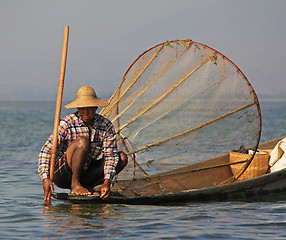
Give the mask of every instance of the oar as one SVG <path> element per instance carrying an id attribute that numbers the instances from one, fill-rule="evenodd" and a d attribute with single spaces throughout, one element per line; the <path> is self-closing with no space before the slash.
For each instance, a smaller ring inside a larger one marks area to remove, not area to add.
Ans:
<path id="1" fill-rule="evenodd" d="M 52 148 L 51 154 L 50 165 L 50 179 L 53 180 L 54 169 L 57 150 L 58 129 L 59 124 L 60 120 L 61 107 L 62 103 L 62 99 L 64 83 L 66 64 L 67 52 L 68 46 L 69 26 L 65 26 L 64 37 L 61 63 L 59 80 L 57 98 L 55 116 L 54 124 Z M 49 206 L 51 202 L 51 191 L 50 191 L 46 202 Z"/>

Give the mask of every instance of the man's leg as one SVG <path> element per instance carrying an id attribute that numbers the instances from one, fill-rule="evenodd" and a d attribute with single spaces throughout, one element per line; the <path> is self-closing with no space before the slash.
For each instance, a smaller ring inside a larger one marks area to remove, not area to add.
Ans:
<path id="1" fill-rule="evenodd" d="M 80 180 L 80 175 L 82 171 L 85 162 L 88 156 L 89 148 L 89 140 L 84 137 L 80 137 L 71 143 L 66 152 L 67 160 L 67 162 L 69 166 L 72 170 L 71 189 L 71 193 L 82 195 L 87 195 L 91 194 L 88 190 L 81 185 Z"/>
<path id="2" fill-rule="evenodd" d="M 84 186 L 88 185 L 88 189 L 94 194 L 96 194 L 96 192 L 93 192 L 92 189 L 96 186 L 102 184 L 104 181 L 104 165 L 105 163 L 103 158 L 102 161 L 101 160 L 100 165 L 95 165 L 91 166 L 91 167 L 85 175 L 84 177 L 87 179 L 91 179 L 95 177 L 96 180 L 92 182 L 87 183 L 86 182 Z M 123 152 L 119 152 L 119 161 L 115 169 L 116 170 L 116 174 L 119 174 L 124 168 L 127 165 L 128 161 L 127 155 Z"/>

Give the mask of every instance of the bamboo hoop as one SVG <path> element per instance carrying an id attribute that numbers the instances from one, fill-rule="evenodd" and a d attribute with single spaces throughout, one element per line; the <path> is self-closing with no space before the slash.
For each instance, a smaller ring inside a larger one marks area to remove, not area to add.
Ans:
<path id="1" fill-rule="evenodd" d="M 57 98 L 55 116 L 54 124 L 52 148 L 51 152 L 50 167 L 50 179 L 53 180 L 55 162 L 57 150 L 58 129 L 59 124 L 60 120 L 61 107 L 62 103 L 62 99 L 64 83 L 65 74 L 68 45 L 69 30 L 69 26 L 65 26 L 64 35 L 61 64 L 58 88 Z M 50 202 L 51 196 L 51 191 L 50 191 L 47 202 Z"/>
<path id="2" fill-rule="evenodd" d="M 212 123 L 249 107 L 256 105 L 259 114 L 258 114 L 257 118 L 259 121 L 260 131 L 256 135 L 251 141 L 252 142 L 257 136 L 257 141 L 255 145 L 255 149 L 257 149 L 259 143 L 261 132 L 261 113 L 257 96 L 253 88 L 249 82 L 246 77 L 238 67 L 229 59 L 221 53 L 206 45 L 200 44 L 189 39 L 182 42 L 184 43 L 188 42 L 190 47 L 190 44 L 196 46 L 195 50 L 198 48 L 202 47 L 205 49 L 210 50 L 214 52 L 212 56 L 208 60 L 216 61 L 216 55 L 220 56 L 225 60 L 229 62 L 236 69 L 237 74 L 241 74 L 243 76 L 244 80 L 250 89 L 253 95 L 254 99 L 254 103 L 248 104 L 240 108 L 236 109 L 229 113 L 221 116 L 210 121 L 206 123 L 172 136 L 162 140 L 144 146 L 136 150 L 131 149 L 131 152 L 127 153 L 129 155 L 134 155 L 139 152 L 143 151 L 151 147 L 164 143 L 173 139 L 189 133 Z M 181 79 L 182 82 L 179 82 L 172 87 L 164 94 L 152 104 L 148 106 L 127 122 L 117 129 L 117 134 L 122 134 L 121 130 L 123 129 L 139 118 L 147 112 L 162 100 L 166 96 L 171 92 L 186 79 Z M 122 82 L 113 95 L 110 99 L 114 101 L 118 104 L 122 98 L 119 93 L 126 76 L 132 67 L 144 54 L 153 49 L 161 45 L 167 46 L 171 43 L 181 43 L 181 41 L 176 40 L 170 42 L 168 41 L 164 43 L 159 44 L 150 49 L 146 51 L 137 58 L 128 69 L 123 78 Z M 140 95 L 145 91 L 151 86 L 147 86 L 147 88 L 144 88 L 141 93 L 135 97 L 135 100 L 131 101 L 126 108 L 116 115 L 112 121 L 117 121 L 126 110 L 137 100 Z M 244 161 L 238 162 L 245 164 L 244 171 L 248 167 L 252 160 L 251 158 L 249 161 Z M 128 138 L 130 139 L 130 136 L 125 138 L 125 142 L 129 143 Z M 198 70 L 202 66 L 198 65 L 194 71 Z M 115 100 L 114 99 L 115 97 L 120 98 L 118 101 Z M 239 163 L 233 163 L 228 165 L 235 165 Z M 193 75 L 193 71 L 188 74 Z M 203 169 L 198 169 L 195 171 L 199 171 Z M 222 165 L 218 165 L 220 166 L 215 167 L 222 167 Z M 206 63 L 203 61 L 202 65 Z M 110 110 L 111 109 L 104 109 L 110 111 Z M 118 96 L 115 95 L 118 94 Z"/>

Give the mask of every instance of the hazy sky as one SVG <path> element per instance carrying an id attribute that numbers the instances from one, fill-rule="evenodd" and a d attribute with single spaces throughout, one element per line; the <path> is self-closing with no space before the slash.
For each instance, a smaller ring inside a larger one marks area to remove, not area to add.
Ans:
<path id="1" fill-rule="evenodd" d="M 286 96 L 285 74 L 286 70 L 286 0 L 126 0 L 51 0 L 47 1 L 39 0 L 0 0 L 0 79 L 1 83 L 0 94 L 0 100 L 56 100 L 64 31 L 66 25 L 70 26 L 69 44 L 64 93 L 64 100 L 73 99 L 79 87 L 83 85 L 92 85 L 100 97 L 111 95 L 119 84 L 126 70 L 135 59 L 146 50 L 161 42 L 178 39 L 189 39 L 210 46 L 228 57 L 241 69 L 253 86 L 259 97 L 268 94 L 279 96 Z"/>

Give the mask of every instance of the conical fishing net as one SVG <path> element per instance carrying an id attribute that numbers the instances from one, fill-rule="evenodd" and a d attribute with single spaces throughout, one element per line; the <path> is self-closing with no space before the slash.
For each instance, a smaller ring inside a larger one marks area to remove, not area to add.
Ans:
<path id="1" fill-rule="evenodd" d="M 220 53 L 209 47 L 189 40 L 165 42 L 146 51 L 136 59 L 124 75 L 121 83 L 110 99 L 110 105 L 100 112 L 112 121 L 118 134 L 118 148 L 128 153 L 130 161 L 127 168 L 119 175 L 120 179 L 132 179 L 142 176 L 153 175 L 228 153 L 233 149 L 237 149 L 242 145 L 247 148 L 258 145 L 261 131 L 261 121 L 260 110 L 256 94 L 249 82 L 239 68 L 226 57 Z"/>

